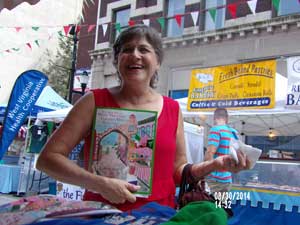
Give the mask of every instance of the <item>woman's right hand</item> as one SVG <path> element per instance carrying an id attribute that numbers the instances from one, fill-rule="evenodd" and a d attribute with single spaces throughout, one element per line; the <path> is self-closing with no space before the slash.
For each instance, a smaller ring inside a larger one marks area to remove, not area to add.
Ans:
<path id="1" fill-rule="evenodd" d="M 110 202 L 116 204 L 120 204 L 124 203 L 128 201 L 132 203 L 136 201 L 136 197 L 133 193 L 139 190 L 140 186 L 135 185 L 122 180 L 113 178 L 101 177 L 102 178 L 101 187 L 99 188 L 100 187 L 96 188 L 99 190 L 93 190 L 99 192 L 102 196 L 104 198 Z"/>

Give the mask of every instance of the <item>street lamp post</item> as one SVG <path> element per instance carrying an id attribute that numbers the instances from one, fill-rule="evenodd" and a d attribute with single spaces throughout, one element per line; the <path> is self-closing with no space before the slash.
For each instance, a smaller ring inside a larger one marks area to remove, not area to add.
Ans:
<path id="1" fill-rule="evenodd" d="M 80 76 L 79 74 L 80 85 L 81 83 L 82 95 L 86 94 L 85 93 L 85 90 L 87 86 L 88 80 L 89 82 L 89 77 L 87 71 L 83 71 L 83 72 Z"/>
<path id="2" fill-rule="evenodd" d="M 69 94 L 68 99 L 71 104 L 72 102 L 73 88 L 74 78 L 76 67 L 77 48 L 77 43 L 78 41 L 76 29 L 76 25 L 73 25 L 69 33 L 69 34 L 73 35 L 73 46 L 72 59 L 72 63 L 69 86 Z"/>

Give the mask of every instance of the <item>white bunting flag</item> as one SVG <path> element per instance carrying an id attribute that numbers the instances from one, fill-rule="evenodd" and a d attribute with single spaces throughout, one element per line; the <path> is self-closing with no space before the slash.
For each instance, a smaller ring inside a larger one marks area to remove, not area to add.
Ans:
<path id="1" fill-rule="evenodd" d="M 196 25 L 198 20 L 199 12 L 191 12 L 191 14 L 193 21 L 195 27 Z"/>
<path id="2" fill-rule="evenodd" d="M 150 24 L 150 20 L 148 19 L 143 19 L 142 22 L 143 20 L 143 24 L 149 26 Z"/>
<path id="3" fill-rule="evenodd" d="M 107 31 L 108 24 L 104 24 L 102 25 L 103 31 L 103 36 L 105 36 Z"/>
<path id="4" fill-rule="evenodd" d="M 254 15 L 256 14 L 256 10 L 257 0 L 250 0 L 252 1 L 247 1 L 249 7 Z"/>

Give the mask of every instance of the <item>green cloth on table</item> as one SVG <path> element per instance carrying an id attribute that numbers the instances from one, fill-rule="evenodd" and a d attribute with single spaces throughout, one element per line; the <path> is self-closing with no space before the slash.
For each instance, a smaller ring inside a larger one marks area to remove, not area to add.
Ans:
<path id="1" fill-rule="evenodd" d="M 224 209 L 220 208 L 216 208 L 216 206 L 214 203 L 206 201 L 200 201 L 198 202 L 194 202 L 190 203 L 178 211 L 175 216 L 171 218 L 168 222 L 162 223 L 162 225 L 227 225 L 227 214 Z"/>

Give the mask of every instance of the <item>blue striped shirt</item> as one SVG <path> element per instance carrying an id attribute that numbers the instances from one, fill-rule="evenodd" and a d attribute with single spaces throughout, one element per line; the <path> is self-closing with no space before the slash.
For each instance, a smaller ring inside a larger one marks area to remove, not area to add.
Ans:
<path id="1" fill-rule="evenodd" d="M 237 131 L 227 125 L 219 125 L 211 128 L 208 137 L 208 146 L 210 145 L 214 145 L 217 149 L 217 150 L 213 157 L 216 158 L 220 156 L 227 155 L 229 154 L 230 140 L 232 138 L 236 138 L 237 136 Z M 219 182 L 226 183 L 232 182 L 232 176 L 231 172 L 230 172 L 222 170 L 218 171 L 215 171 L 209 174 L 207 178 L 215 180 Z"/>

